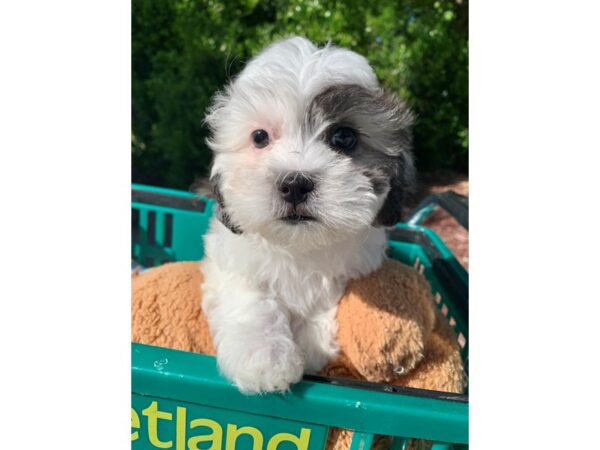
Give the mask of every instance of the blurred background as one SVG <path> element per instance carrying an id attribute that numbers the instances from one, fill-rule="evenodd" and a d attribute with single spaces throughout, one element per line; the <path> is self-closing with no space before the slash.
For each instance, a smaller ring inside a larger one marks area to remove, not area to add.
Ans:
<path id="1" fill-rule="evenodd" d="M 134 182 L 188 190 L 197 178 L 206 174 L 211 158 L 204 140 L 208 132 L 201 122 L 214 92 L 224 86 L 228 79 L 240 71 L 248 60 L 263 47 L 277 38 L 293 34 L 305 36 L 317 44 L 332 43 L 357 51 L 368 59 L 383 85 L 403 97 L 417 114 L 418 119 L 414 130 L 414 150 L 420 178 L 419 191 L 413 202 L 433 191 L 453 190 L 468 196 L 468 0 L 347 0 L 343 1 L 327 0 L 132 0 L 132 178 Z M 460 234 L 451 218 L 435 213 L 426 222 L 446 239 L 464 265 L 468 265 L 466 233 Z"/>

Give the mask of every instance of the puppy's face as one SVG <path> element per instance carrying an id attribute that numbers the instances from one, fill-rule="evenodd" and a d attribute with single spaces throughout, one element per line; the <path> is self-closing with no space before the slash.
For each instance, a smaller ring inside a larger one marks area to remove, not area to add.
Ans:
<path id="1" fill-rule="evenodd" d="M 221 219 L 232 231 L 240 233 L 257 233 L 279 245 L 310 247 L 326 245 L 372 226 L 391 225 L 399 220 L 402 201 L 412 182 L 413 165 L 410 150 L 410 126 L 413 118 L 404 103 L 394 96 L 383 92 L 366 60 L 353 52 L 333 47 L 318 49 L 303 38 L 292 38 L 272 45 L 251 61 L 235 81 L 217 96 L 207 118 L 212 134 L 209 144 L 214 153 L 211 183 L 221 208 Z"/>

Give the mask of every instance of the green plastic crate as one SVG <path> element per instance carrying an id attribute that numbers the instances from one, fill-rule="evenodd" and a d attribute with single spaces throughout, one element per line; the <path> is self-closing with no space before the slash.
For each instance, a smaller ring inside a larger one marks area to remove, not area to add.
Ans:
<path id="1" fill-rule="evenodd" d="M 434 441 L 434 449 L 465 449 L 468 443 L 468 396 L 308 375 L 286 395 L 245 396 L 220 375 L 214 357 L 132 343 L 132 448 L 138 450 L 161 448 L 179 450 L 320 450 L 324 448 L 329 426 L 355 430 L 350 450 L 369 450 L 375 434 L 394 436 L 393 450 L 405 449 L 412 438 Z M 148 268 L 170 261 L 200 260 L 204 254 L 203 235 L 207 230 L 215 206 L 213 201 L 190 193 L 140 185 L 132 185 L 132 258 Z M 440 308 L 458 335 L 466 368 L 468 365 L 468 275 L 435 233 L 423 227 L 400 224 L 389 230 L 389 256 L 423 270 L 431 285 Z"/>

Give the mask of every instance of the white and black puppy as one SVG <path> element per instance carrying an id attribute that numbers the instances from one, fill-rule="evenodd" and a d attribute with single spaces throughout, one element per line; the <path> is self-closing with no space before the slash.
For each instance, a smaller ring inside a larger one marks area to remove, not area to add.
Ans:
<path id="1" fill-rule="evenodd" d="M 224 91 L 217 94 L 206 119 L 212 133 L 208 143 L 214 154 L 210 183 L 220 208 L 205 239 L 203 306 L 217 351 L 218 364 L 223 374 L 235 383 L 242 392 L 251 393 L 288 390 L 290 384 L 300 380 L 304 371 L 318 371 L 337 354 L 335 312 L 348 280 L 374 271 L 383 263 L 386 238 L 383 227 L 399 221 L 401 203 L 413 180 L 413 165 L 410 149 L 412 116 L 406 105 L 395 96 L 383 92 L 367 59 L 351 51 L 329 45 L 320 49 L 304 38 L 294 37 L 275 43 L 256 56 Z"/>

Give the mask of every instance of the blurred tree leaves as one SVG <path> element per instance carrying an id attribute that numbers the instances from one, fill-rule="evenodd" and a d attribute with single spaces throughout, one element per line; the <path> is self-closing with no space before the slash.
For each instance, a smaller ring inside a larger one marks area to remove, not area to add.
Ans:
<path id="1" fill-rule="evenodd" d="M 468 6 L 467 0 L 367 0 L 266 0 L 132 0 L 132 137 L 133 181 L 187 189 L 197 175 L 205 174 L 211 155 L 204 142 L 207 133 L 201 121 L 213 93 L 224 85 L 229 77 L 235 75 L 249 58 L 274 39 L 294 34 L 305 36 L 319 44 L 332 40 L 335 44 L 355 50 L 368 58 L 383 84 L 406 99 L 419 116 L 415 131 L 415 150 L 418 168 L 426 171 L 448 167 L 466 173 L 468 160 Z"/>

